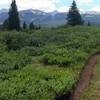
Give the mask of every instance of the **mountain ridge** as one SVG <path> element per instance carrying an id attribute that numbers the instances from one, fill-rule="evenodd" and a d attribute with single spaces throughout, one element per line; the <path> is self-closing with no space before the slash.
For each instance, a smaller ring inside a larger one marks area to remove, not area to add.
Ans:
<path id="1" fill-rule="evenodd" d="M 60 12 L 56 10 L 52 12 L 45 12 L 40 10 L 34 9 L 36 10 L 30 9 L 26 9 L 28 10 L 23 10 L 19 11 L 20 21 L 21 19 L 21 25 L 25 20 L 28 25 L 30 22 L 34 22 L 35 25 L 40 25 L 44 27 L 53 27 L 60 26 L 66 24 L 67 20 L 66 22 L 67 12 Z M 89 11 L 87 12 L 80 12 L 84 21 L 85 21 L 85 25 L 86 24 L 89 22 L 94 25 L 100 25 L 100 12 L 97 12 Z M 8 10 L 6 9 L 1 9 L 0 12 L 0 23 L 3 23 L 4 21 L 8 16 Z"/>

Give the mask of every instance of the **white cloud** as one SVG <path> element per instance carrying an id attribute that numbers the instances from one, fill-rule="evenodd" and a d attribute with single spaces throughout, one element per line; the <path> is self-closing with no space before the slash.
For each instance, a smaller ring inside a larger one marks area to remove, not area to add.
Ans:
<path id="1" fill-rule="evenodd" d="M 100 6 L 95 6 L 91 8 L 90 11 L 96 11 L 100 12 Z"/>
<path id="2" fill-rule="evenodd" d="M 32 8 L 35 9 L 39 9 L 44 10 L 48 12 L 52 11 L 56 9 L 55 6 L 55 4 L 53 3 L 60 2 L 60 0 L 16 0 L 18 7 L 19 10 L 28 9 Z M 4 8 L 7 4 L 7 6 L 9 5 L 10 7 L 10 3 L 13 1 L 11 0 L 0 0 L 0 6 L 5 5 Z M 7 7 L 7 8 L 8 8 L 9 7 Z"/>
<path id="3" fill-rule="evenodd" d="M 67 12 L 69 9 L 69 7 L 64 6 L 57 9 L 59 12 Z"/>
<path id="4" fill-rule="evenodd" d="M 65 12 L 69 11 L 69 9 L 70 7 L 63 6 L 63 7 L 58 8 L 57 10 L 60 12 Z M 80 8 L 79 11 L 83 11 L 85 10 Z"/>
<path id="5" fill-rule="evenodd" d="M 94 1 L 92 0 L 75 0 L 78 2 L 85 3 L 90 3 Z"/>
<path id="6" fill-rule="evenodd" d="M 31 8 L 35 9 L 39 9 L 49 12 L 55 10 L 55 7 L 54 2 L 58 2 L 58 0 L 17 0 L 17 2 L 19 9 L 23 10 L 21 9 L 27 9 Z"/>
<path id="7" fill-rule="evenodd" d="M 0 4 L 7 4 L 11 2 L 11 0 L 6 0 L 8 1 L 4 0 L 0 0 Z"/>
<path id="8" fill-rule="evenodd" d="M 65 12 L 69 10 L 70 5 L 68 6 L 64 6 L 57 8 L 56 7 L 55 3 L 59 3 L 63 1 L 61 0 L 16 0 L 18 7 L 19 10 L 30 9 L 30 8 L 44 10 L 42 11 L 50 12 L 56 10 L 60 11 L 61 12 Z M 13 0 L 0 0 L 0 8 L 9 8 L 12 1 Z M 86 6 L 90 6 L 92 4 L 93 0 L 77 0 L 75 1 L 79 4 L 77 5 L 84 5 L 85 3 Z M 100 7 L 98 6 L 95 6 L 89 10 L 95 11 L 100 11 L 99 8 L 100 10 Z M 82 11 L 84 10 L 79 8 L 80 11 Z"/>
<path id="9" fill-rule="evenodd" d="M 83 5 L 87 6 L 91 6 L 91 5 L 93 1 L 94 0 L 76 0 L 78 5 L 82 6 Z"/>

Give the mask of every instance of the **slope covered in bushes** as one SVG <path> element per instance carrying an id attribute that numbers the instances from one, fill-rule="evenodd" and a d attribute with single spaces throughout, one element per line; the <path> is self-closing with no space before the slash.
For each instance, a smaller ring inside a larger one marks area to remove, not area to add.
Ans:
<path id="1" fill-rule="evenodd" d="M 6 32 L 0 32 L 0 99 L 21 100 L 30 100 L 28 99 L 35 100 L 47 100 L 51 100 L 55 98 L 55 97 L 68 92 L 68 94 L 72 90 L 79 78 L 79 75 L 87 58 L 92 54 L 100 50 L 100 29 L 96 27 L 86 27 L 79 26 L 75 27 L 64 28 L 48 29 L 43 29 L 34 31 L 28 31 L 18 32 L 14 31 Z"/>

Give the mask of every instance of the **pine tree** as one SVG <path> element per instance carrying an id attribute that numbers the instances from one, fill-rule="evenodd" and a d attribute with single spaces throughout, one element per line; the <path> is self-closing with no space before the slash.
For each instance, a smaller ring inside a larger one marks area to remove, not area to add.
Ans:
<path id="1" fill-rule="evenodd" d="M 73 0 L 73 2 L 71 8 L 69 10 L 67 17 L 67 24 L 70 25 L 74 26 L 77 25 L 82 25 L 83 23 L 83 21 L 78 9 L 76 4 L 75 0 Z"/>
<path id="2" fill-rule="evenodd" d="M 11 7 L 8 14 L 9 14 L 8 21 L 8 29 L 11 30 L 18 30 L 19 32 L 20 28 L 20 21 L 18 12 L 16 2 L 15 0 L 12 0 Z"/>
<path id="3" fill-rule="evenodd" d="M 29 29 L 31 30 L 36 28 L 35 27 L 32 21 L 29 25 Z"/>
<path id="4" fill-rule="evenodd" d="M 90 26 L 91 26 L 91 23 L 88 21 L 87 25 Z"/>
<path id="5" fill-rule="evenodd" d="M 2 29 L 5 30 L 9 29 L 8 28 L 8 19 L 7 19 L 3 22 L 2 27 Z"/>
<path id="6" fill-rule="evenodd" d="M 27 25 L 25 21 L 24 21 L 23 25 L 23 29 L 27 29 Z"/>
<path id="7" fill-rule="evenodd" d="M 37 30 L 41 29 L 41 28 L 40 24 L 39 26 L 35 26 L 36 31 Z"/>
<path id="8" fill-rule="evenodd" d="M 39 25 L 38 29 L 41 29 L 41 26 Z"/>

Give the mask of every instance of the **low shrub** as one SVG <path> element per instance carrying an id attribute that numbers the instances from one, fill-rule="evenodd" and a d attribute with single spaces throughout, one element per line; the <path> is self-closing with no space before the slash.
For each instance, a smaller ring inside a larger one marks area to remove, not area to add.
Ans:
<path id="1" fill-rule="evenodd" d="M 28 53 L 22 50 L 20 50 L 15 52 L 13 51 L 0 53 L 0 72 L 6 72 L 10 70 L 13 70 L 22 68 L 31 62 L 31 58 Z"/>
<path id="2" fill-rule="evenodd" d="M 31 46 L 36 47 L 40 47 L 44 45 L 45 43 L 42 41 L 43 40 L 37 37 L 33 37 L 35 36 L 33 34 L 21 33 L 21 34 L 17 32 L 7 32 L 5 33 L 0 33 L 0 42 L 6 44 L 8 48 L 8 49 L 13 50 L 21 49 L 23 47 L 27 47 L 28 46 L 33 47 Z"/>
<path id="3" fill-rule="evenodd" d="M 60 56 L 56 56 L 52 54 L 47 54 L 43 56 L 42 57 L 41 62 L 46 65 L 52 65 L 65 66 L 70 66 L 72 61 L 71 57 L 66 57 L 68 56 L 64 57 Z"/>

